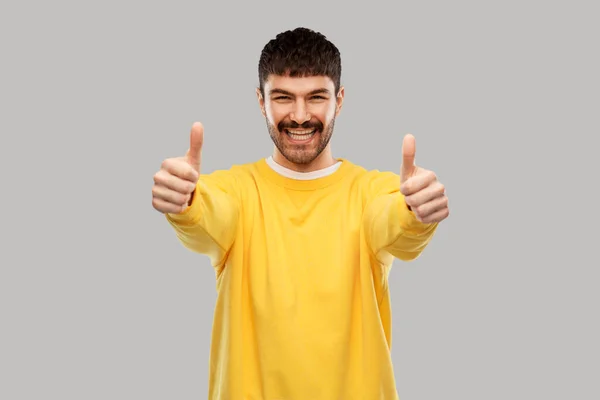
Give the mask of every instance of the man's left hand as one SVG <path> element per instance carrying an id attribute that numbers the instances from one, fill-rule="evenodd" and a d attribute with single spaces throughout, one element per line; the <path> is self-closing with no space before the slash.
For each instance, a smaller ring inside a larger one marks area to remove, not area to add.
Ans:
<path id="1" fill-rule="evenodd" d="M 404 138 L 402 147 L 403 159 L 401 169 L 401 184 L 400 191 L 405 197 L 405 201 L 407 205 L 414 213 L 417 219 L 424 223 L 430 223 L 439 222 L 447 218 L 449 214 L 448 199 L 446 195 L 444 185 L 438 181 L 436 174 L 432 171 L 424 169 L 415 165 L 415 157 L 416 149 L 414 136 L 407 134 Z"/>

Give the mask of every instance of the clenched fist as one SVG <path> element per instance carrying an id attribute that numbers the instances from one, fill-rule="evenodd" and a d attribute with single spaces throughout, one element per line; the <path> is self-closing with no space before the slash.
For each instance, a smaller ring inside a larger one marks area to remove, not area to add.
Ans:
<path id="1" fill-rule="evenodd" d="M 154 184 L 152 190 L 152 204 L 155 209 L 163 213 L 171 213 L 175 214 L 180 213 L 186 209 L 190 203 L 200 175 L 201 155 L 203 140 L 203 125 L 198 122 L 193 124 L 190 136 L 190 146 L 185 156 L 165 159 L 162 164 L 160 169 L 154 176 Z"/>

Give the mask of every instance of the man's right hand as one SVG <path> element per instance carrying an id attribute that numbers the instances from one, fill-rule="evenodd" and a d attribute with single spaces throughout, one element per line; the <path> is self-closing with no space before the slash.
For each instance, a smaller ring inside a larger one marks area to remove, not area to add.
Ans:
<path id="1" fill-rule="evenodd" d="M 169 213 L 178 214 L 185 210 L 191 203 L 198 179 L 200 175 L 201 153 L 203 142 L 203 125 L 197 121 L 192 127 L 190 137 L 190 146 L 185 156 L 165 159 L 162 164 L 160 169 L 154 176 L 154 184 L 152 190 L 152 204 L 155 209 L 162 213 Z"/>

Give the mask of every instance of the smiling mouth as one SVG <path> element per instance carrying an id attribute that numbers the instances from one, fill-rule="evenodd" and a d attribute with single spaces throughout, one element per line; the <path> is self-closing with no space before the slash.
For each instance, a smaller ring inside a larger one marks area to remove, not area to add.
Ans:
<path id="1" fill-rule="evenodd" d="M 308 140 L 313 137 L 317 130 L 315 129 L 284 129 L 284 131 L 292 140 L 299 141 L 304 141 Z"/>

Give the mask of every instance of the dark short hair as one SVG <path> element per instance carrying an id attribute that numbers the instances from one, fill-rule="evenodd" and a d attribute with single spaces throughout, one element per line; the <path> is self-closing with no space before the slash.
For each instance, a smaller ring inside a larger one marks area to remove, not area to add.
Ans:
<path id="1" fill-rule="evenodd" d="M 261 53 L 258 67 L 260 92 L 264 94 L 264 83 L 271 74 L 283 76 L 301 77 L 322 75 L 331 78 L 334 84 L 336 93 L 340 90 L 341 81 L 341 59 L 339 49 L 321 33 L 302 27 L 280 33 L 266 44 Z"/>

